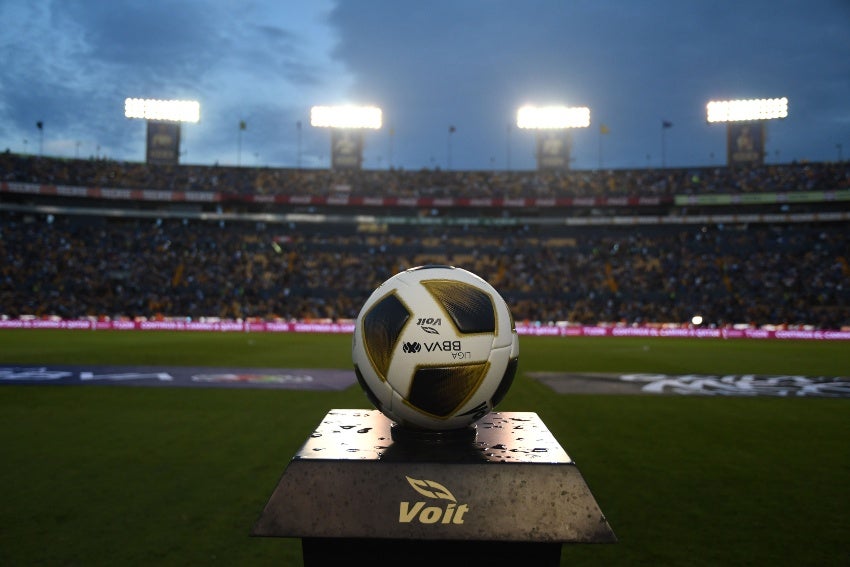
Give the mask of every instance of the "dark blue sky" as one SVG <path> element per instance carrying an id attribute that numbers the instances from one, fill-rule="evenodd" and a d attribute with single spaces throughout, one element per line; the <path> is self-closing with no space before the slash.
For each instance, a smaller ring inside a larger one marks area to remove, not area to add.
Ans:
<path id="1" fill-rule="evenodd" d="M 309 127 L 309 108 L 318 104 L 374 104 L 384 109 L 384 129 L 366 134 L 365 168 L 534 169 L 534 134 L 514 128 L 516 110 L 523 104 L 563 104 L 591 108 L 591 127 L 574 131 L 574 169 L 660 167 L 671 167 L 722 164 L 725 160 L 725 126 L 705 123 L 705 103 L 713 99 L 789 97 L 789 117 L 767 124 L 767 161 L 831 161 L 850 154 L 850 0 L 639 1 L 495 0 L 365 0 L 361 2 L 244 0 L 148 1 L 126 0 L 6 0 L 0 4 L 0 150 L 69 157 L 103 156 L 130 161 L 144 161 L 145 122 L 122 117 L 125 97 L 197 99 L 201 105 L 201 123 L 183 125 L 183 163 L 250 165 L 328 167 L 330 146 L 329 131 Z M 661 134 L 664 119 L 674 124 Z M 601 123 L 611 131 L 602 137 Z"/>

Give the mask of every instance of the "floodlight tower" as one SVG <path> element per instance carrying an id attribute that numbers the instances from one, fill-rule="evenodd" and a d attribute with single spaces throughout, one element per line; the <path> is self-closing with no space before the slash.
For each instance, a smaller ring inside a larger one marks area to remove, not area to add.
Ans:
<path id="1" fill-rule="evenodd" d="M 765 156 L 766 124 L 768 120 L 784 118 L 788 117 L 788 98 L 781 98 L 715 101 L 707 102 L 707 123 L 725 122 L 727 126 L 727 166 L 763 165 Z"/>
<path id="2" fill-rule="evenodd" d="M 362 168 L 363 138 L 363 129 L 380 129 L 382 125 L 382 109 L 372 106 L 361 106 L 345 105 L 343 106 L 315 106 L 311 108 L 311 126 L 331 129 L 331 169 L 358 169 Z"/>
<path id="3" fill-rule="evenodd" d="M 545 107 L 523 106 L 517 111 L 517 127 L 521 129 L 530 129 L 536 131 L 536 150 L 537 166 L 539 170 L 565 170 L 570 168 L 572 139 L 569 129 L 578 128 L 587 128 L 590 124 L 590 110 L 586 107 L 549 106 Z"/>
<path id="4" fill-rule="evenodd" d="M 142 119 L 147 120 L 146 160 L 147 164 L 175 165 L 179 164 L 181 122 L 197 123 L 200 118 L 200 106 L 197 101 L 175 100 L 163 100 L 132 98 L 126 98 L 125 103 L 125 118 Z"/>

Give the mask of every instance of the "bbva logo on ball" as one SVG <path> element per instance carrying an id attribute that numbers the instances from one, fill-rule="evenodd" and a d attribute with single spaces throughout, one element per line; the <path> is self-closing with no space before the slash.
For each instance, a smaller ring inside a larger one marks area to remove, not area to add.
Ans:
<path id="1" fill-rule="evenodd" d="M 376 289 L 365 302 L 356 319 L 352 345 L 352 355 L 357 379 L 372 404 L 391 420 L 404 427 L 431 430 L 447 430 L 467 427 L 485 416 L 504 398 L 517 371 L 519 349 L 518 337 L 510 310 L 497 290 L 481 277 L 464 269 L 446 265 L 427 265 L 408 269 L 389 278 Z"/>

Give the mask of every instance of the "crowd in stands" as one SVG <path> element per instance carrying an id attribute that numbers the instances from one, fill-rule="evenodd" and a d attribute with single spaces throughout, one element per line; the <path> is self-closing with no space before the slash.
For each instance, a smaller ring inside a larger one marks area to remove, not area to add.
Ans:
<path id="1" fill-rule="evenodd" d="M 686 322 L 699 313 L 707 325 L 808 325 L 821 329 L 850 328 L 850 235 L 845 223 L 799 223 L 722 226 L 678 225 L 668 226 L 559 228 L 412 227 L 380 233 L 359 232 L 356 225 L 340 226 L 113 218 L 0 210 L 0 316 L 121 317 L 219 317 L 227 319 L 353 319 L 373 289 L 393 274 L 416 265 L 439 263 L 466 268 L 489 281 L 504 295 L 517 321 L 565 321 L 576 324 Z"/>
<path id="2" fill-rule="evenodd" d="M 633 169 L 545 171 L 448 171 L 437 169 L 407 170 L 343 170 L 184 165 L 170 166 L 99 159 L 63 159 L 7 153 L 0 153 L 0 181 L 72 186 L 147 189 L 174 191 L 209 191 L 229 195 L 305 195 L 326 196 L 344 193 L 351 196 L 509 198 L 532 197 L 669 197 L 674 195 L 770 192 L 826 191 L 850 189 L 850 161 L 767 165 L 749 168 L 706 167 L 670 169 Z"/>
<path id="3" fill-rule="evenodd" d="M 846 221 L 805 223 L 639 225 L 626 227 L 396 225 L 373 233 L 353 223 L 316 225 L 154 218 L 119 218 L 0 207 L 0 317 L 39 316 L 137 318 L 172 317 L 242 319 L 353 319 L 370 293 L 388 277 L 408 267 L 430 263 L 457 265 L 479 274 L 501 291 L 518 321 L 645 324 L 683 323 L 700 314 L 708 325 L 808 325 L 822 329 L 850 328 L 850 238 Z M 524 197 L 669 196 L 687 194 L 850 190 L 850 162 L 768 165 L 752 168 L 706 168 L 540 172 L 405 170 L 346 171 L 214 166 L 162 166 L 97 159 L 73 160 L 7 153 L 0 153 L 0 182 L 185 191 L 211 191 L 229 195 L 264 194 L 397 196 L 404 197 Z"/>

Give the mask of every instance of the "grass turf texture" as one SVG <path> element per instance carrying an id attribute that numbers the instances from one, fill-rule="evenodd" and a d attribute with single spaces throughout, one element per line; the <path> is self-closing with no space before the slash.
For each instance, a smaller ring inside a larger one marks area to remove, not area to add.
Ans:
<path id="1" fill-rule="evenodd" d="M 840 342 L 650 339 L 522 338 L 519 375 L 499 411 L 536 411 L 577 464 L 620 541 L 609 545 L 566 545 L 562 552 L 562 565 L 829 565 L 850 563 L 850 450 L 850 400 L 586 395 L 557 395 L 522 373 L 544 371 L 845 375 L 850 367 L 850 347 Z M 302 557 L 297 539 L 249 537 L 250 530 L 287 463 L 330 408 L 370 407 L 358 386 L 339 392 L 100 386 L 5 386 L 0 387 L 0 484 L 4 491 L 0 511 L 0 565 L 89 565 L 298 565 Z M 350 368 L 349 335 L 50 331 L 0 331 L 0 364 L 123 364 L 295 368 Z"/>

